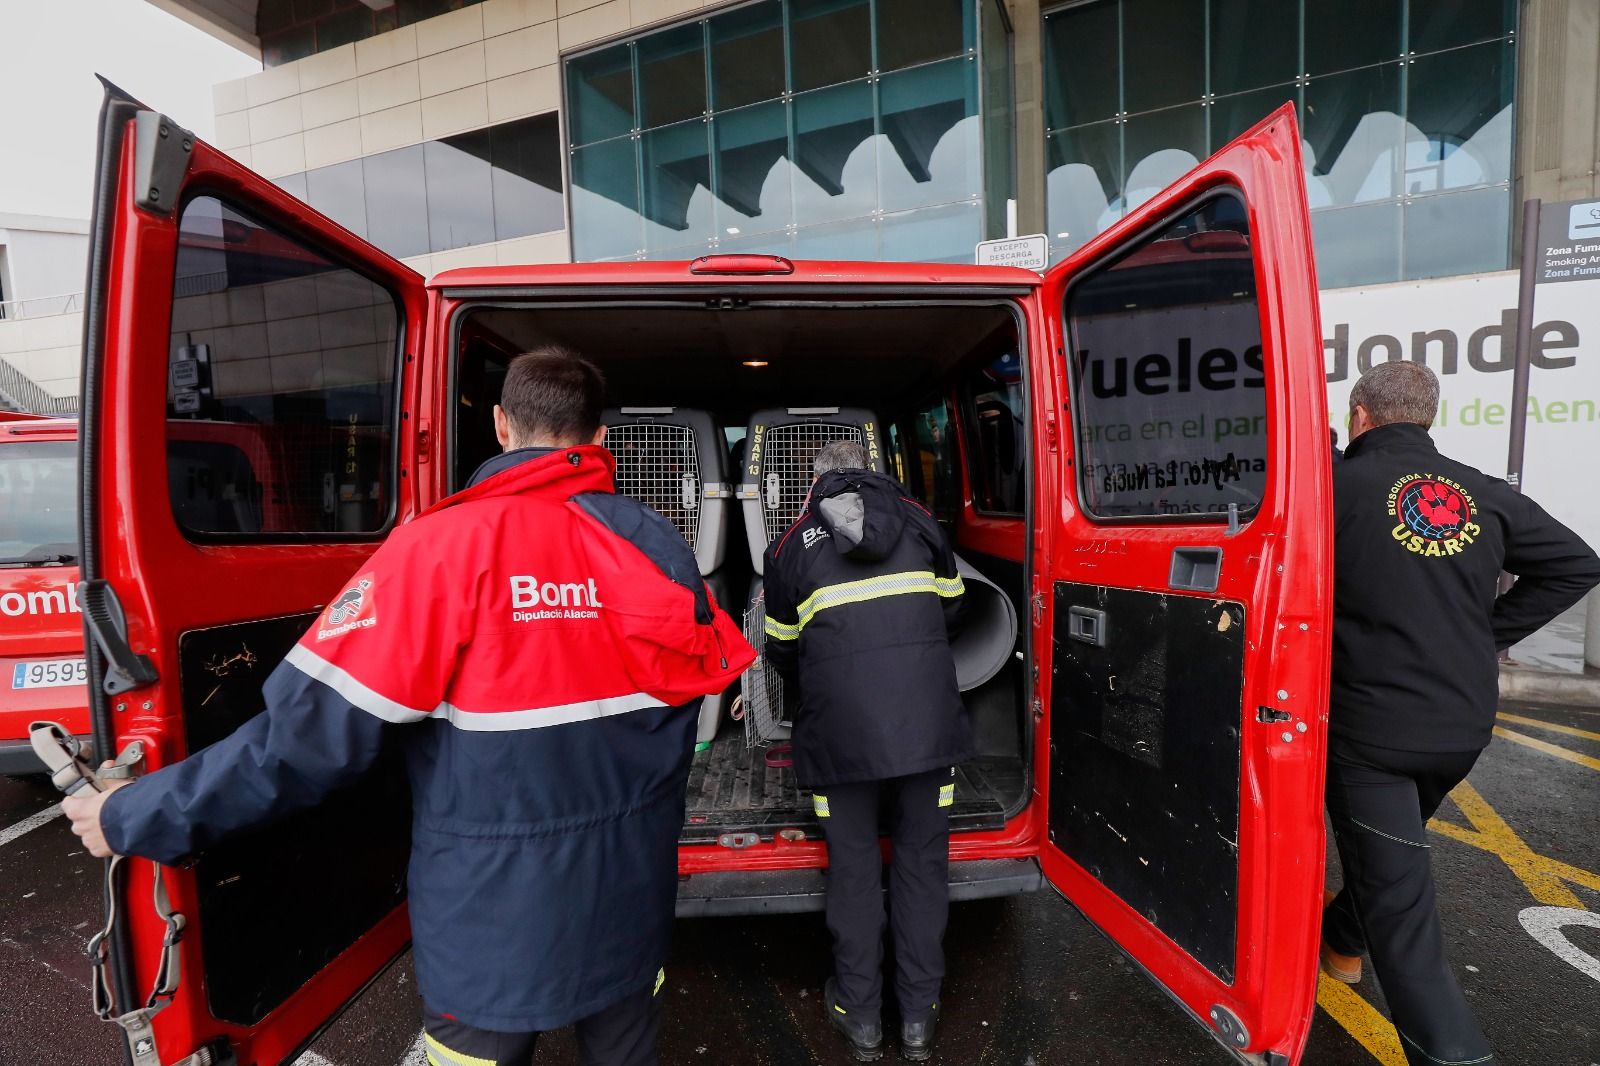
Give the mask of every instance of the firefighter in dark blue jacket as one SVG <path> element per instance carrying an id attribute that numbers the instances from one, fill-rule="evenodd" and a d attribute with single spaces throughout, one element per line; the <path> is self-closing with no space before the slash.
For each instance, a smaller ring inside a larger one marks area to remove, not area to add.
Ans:
<path id="1" fill-rule="evenodd" d="M 880 799 L 886 803 L 892 839 L 888 916 L 894 940 L 903 1055 L 914 1062 L 930 1058 L 944 968 L 942 941 L 948 910 L 948 811 L 954 801 L 955 767 L 974 753 L 948 637 L 959 623 L 964 587 L 942 527 L 893 478 L 869 471 L 865 449 L 850 441 L 824 446 L 814 462 L 815 483 L 799 520 L 768 549 L 764 567 L 766 660 L 800 690 L 793 735 L 796 781 L 810 791 L 828 844 L 827 920 L 833 939 L 836 976 L 826 983 L 823 1007 L 860 1062 L 880 1059 L 884 910 L 878 828 Z"/>
<path id="2" fill-rule="evenodd" d="M 63 801 L 75 829 L 95 855 L 132 854 L 171 864 L 225 837 L 309 806 L 364 774 L 390 740 L 404 746 L 414 814 L 407 887 L 429 1063 L 528 1066 L 539 1032 L 575 1023 L 582 1062 L 599 1066 L 654 1065 L 662 969 L 675 908 L 677 853 L 699 696 L 724 689 L 755 656 L 735 625 L 711 603 L 689 548 L 662 516 L 613 491 L 614 460 L 600 445 L 604 382 L 596 368 L 564 349 L 544 349 L 512 360 L 494 418 L 505 453 L 483 464 L 468 487 L 395 531 L 330 604 L 265 684 L 266 710 L 220 742 L 115 790 Z"/>

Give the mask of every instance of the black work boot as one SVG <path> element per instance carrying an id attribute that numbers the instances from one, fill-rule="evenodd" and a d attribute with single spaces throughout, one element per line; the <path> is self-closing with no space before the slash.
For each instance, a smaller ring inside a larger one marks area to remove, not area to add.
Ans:
<path id="1" fill-rule="evenodd" d="M 839 1004 L 837 982 L 831 977 L 826 980 L 824 991 L 824 1006 L 829 1023 L 844 1036 L 855 1059 L 860 1062 L 875 1062 L 883 1057 L 883 1036 L 881 1023 L 878 1018 L 865 1019 L 854 1016 Z"/>
<path id="2" fill-rule="evenodd" d="M 936 1003 L 926 1020 L 915 1022 L 903 1022 L 901 1029 L 901 1056 L 908 1061 L 918 1062 L 930 1059 L 932 1055 L 938 1016 L 938 1008 Z"/>

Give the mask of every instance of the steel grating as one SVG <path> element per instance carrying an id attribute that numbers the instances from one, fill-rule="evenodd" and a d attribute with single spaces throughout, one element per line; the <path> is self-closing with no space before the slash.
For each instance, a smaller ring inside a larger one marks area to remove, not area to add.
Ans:
<path id="1" fill-rule="evenodd" d="M 768 542 L 772 541 L 788 529 L 800 512 L 812 480 L 812 463 L 822 447 L 837 440 L 851 440 L 864 444 L 864 436 L 860 425 L 806 422 L 771 426 L 766 430 L 763 445 L 761 482 L 759 486 Z"/>
<path id="2" fill-rule="evenodd" d="M 697 547 L 700 513 L 699 502 L 703 490 L 694 430 L 684 425 L 640 421 L 613 424 L 608 427 L 606 445 L 616 458 L 616 489 L 618 493 L 644 502 L 670 521 L 692 548 Z"/>

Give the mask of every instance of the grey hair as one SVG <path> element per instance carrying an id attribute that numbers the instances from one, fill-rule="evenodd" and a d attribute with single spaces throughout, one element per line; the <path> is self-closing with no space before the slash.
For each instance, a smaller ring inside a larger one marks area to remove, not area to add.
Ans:
<path id="1" fill-rule="evenodd" d="M 836 469 L 869 469 L 869 462 L 866 450 L 860 443 L 852 440 L 838 440 L 825 445 L 817 454 L 813 463 L 813 473 L 816 478 Z"/>
<path id="2" fill-rule="evenodd" d="M 1422 363 L 1402 360 L 1379 363 L 1364 373 L 1351 390 L 1349 401 L 1352 412 L 1358 406 L 1364 407 L 1372 424 L 1378 426 L 1394 423 L 1412 423 L 1430 429 L 1438 412 L 1440 389 L 1438 378 L 1433 371 Z"/>

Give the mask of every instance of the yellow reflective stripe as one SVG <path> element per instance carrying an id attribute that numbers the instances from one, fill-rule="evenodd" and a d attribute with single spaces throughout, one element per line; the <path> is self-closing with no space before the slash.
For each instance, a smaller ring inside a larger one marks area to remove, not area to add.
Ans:
<path id="1" fill-rule="evenodd" d="M 830 817 L 829 802 L 826 796 L 821 794 L 814 794 L 813 797 L 814 810 L 817 817 Z"/>
<path id="2" fill-rule="evenodd" d="M 802 626 L 783 623 L 768 616 L 764 621 L 764 631 L 767 637 L 786 640 L 797 639 Z"/>
<path id="3" fill-rule="evenodd" d="M 942 785 L 939 790 L 938 799 L 938 806 L 942 808 L 952 806 L 954 798 L 954 791 L 955 785 L 952 783 Z"/>
<path id="4" fill-rule="evenodd" d="M 424 1037 L 429 1060 L 436 1066 L 496 1066 L 495 1060 L 471 1056 L 448 1048 L 431 1035 L 425 1032 Z M 443 1062 L 436 1061 L 436 1057 Z"/>
<path id="5" fill-rule="evenodd" d="M 930 570 L 885 575 L 827 586 L 817 589 L 798 606 L 798 632 L 820 611 L 833 607 L 896 595 L 923 593 L 931 593 L 946 598 L 954 598 L 963 594 L 964 588 L 960 577 L 938 578 Z"/>
<path id="6" fill-rule="evenodd" d="M 664 967 L 657 970 L 659 971 L 652 991 L 653 996 L 658 994 L 664 984 L 665 976 Z"/>

